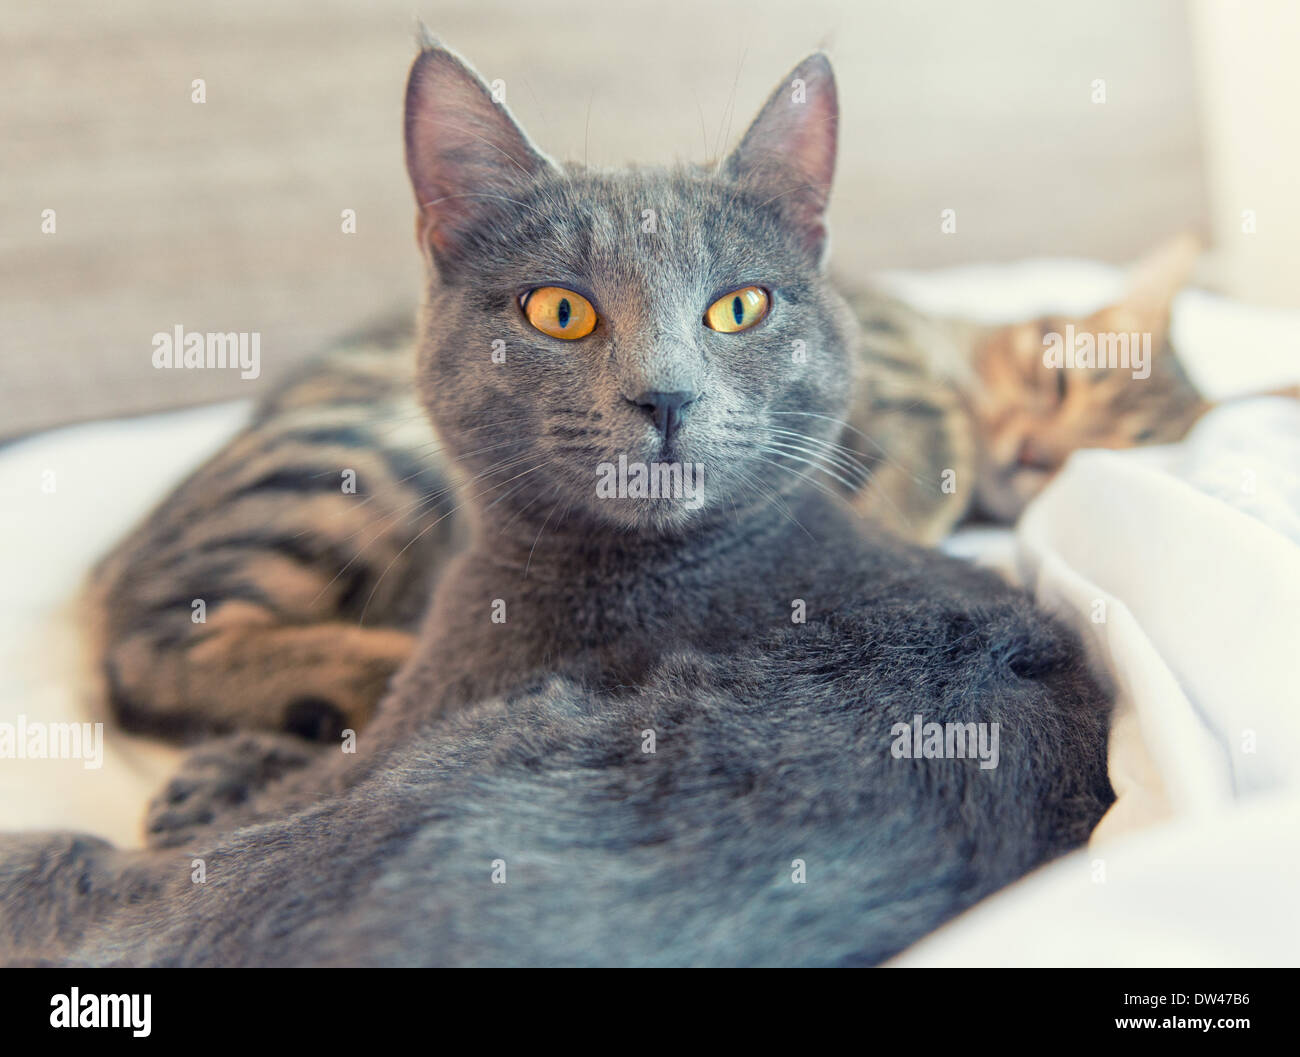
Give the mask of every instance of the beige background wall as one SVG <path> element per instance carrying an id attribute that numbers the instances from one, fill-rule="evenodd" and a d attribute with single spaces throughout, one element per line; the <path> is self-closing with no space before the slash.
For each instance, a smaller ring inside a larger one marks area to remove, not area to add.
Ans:
<path id="1" fill-rule="evenodd" d="M 0 436 L 80 418 L 251 395 L 320 343 L 414 301 L 419 273 L 400 147 L 400 103 L 415 11 L 491 79 L 504 79 L 511 107 L 548 152 L 602 164 L 703 158 L 738 135 L 764 96 L 798 58 L 820 44 L 831 49 L 843 90 L 842 152 L 833 216 L 835 266 L 846 273 L 1056 253 L 1124 260 L 1172 230 L 1209 227 L 1188 7 L 1176 2 L 849 2 L 845 0 L 549 0 L 448 3 L 231 0 L 221 3 L 81 2 L 8 6 L 0 49 L 0 138 L 6 154 L 0 179 Z M 209 372 L 155 371 L 150 364 L 151 335 L 180 323 L 190 330 L 261 331 L 264 376 L 256 384 Z M 956 209 L 958 233 L 940 235 L 939 213 Z M 40 233 L 43 209 L 56 209 L 57 234 Z M 344 208 L 358 213 L 357 234 L 339 231 Z M 207 103 L 190 102 L 193 79 L 206 80 Z M 1106 102 L 1092 102 L 1097 79 L 1105 80 Z"/>
<path id="2" fill-rule="evenodd" d="M 1211 205 L 1211 225 L 1215 241 L 1214 272 L 1225 290 L 1245 299 L 1282 305 L 1300 306 L 1300 64 L 1295 53 L 1300 45 L 1300 5 L 1293 0 L 1254 0 L 1244 18 L 1241 5 L 1229 5 L 1217 0 L 1195 0 L 1190 9 Z"/>

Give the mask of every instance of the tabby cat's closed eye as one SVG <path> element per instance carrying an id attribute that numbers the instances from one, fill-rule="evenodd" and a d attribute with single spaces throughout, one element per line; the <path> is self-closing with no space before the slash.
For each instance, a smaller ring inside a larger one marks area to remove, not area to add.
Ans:
<path id="1" fill-rule="evenodd" d="M 767 315 L 770 307 L 770 298 L 766 291 L 756 286 L 748 286 L 733 291 L 716 300 L 706 311 L 704 321 L 713 330 L 726 333 L 736 333 L 753 327 Z"/>
<path id="2" fill-rule="evenodd" d="M 598 321 L 597 313 L 589 301 L 579 293 L 560 287 L 546 286 L 529 291 L 521 300 L 521 306 L 530 324 L 536 329 L 549 336 L 565 340 L 577 340 L 590 334 Z"/>

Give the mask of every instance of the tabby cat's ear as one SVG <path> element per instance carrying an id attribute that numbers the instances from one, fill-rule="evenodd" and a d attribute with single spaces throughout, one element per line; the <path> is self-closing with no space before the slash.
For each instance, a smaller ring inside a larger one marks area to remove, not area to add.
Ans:
<path id="1" fill-rule="evenodd" d="M 1200 240 L 1187 233 L 1165 242 L 1131 266 L 1127 277 L 1126 290 L 1119 302 L 1102 311 L 1104 315 L 1115 318 L 1099 329 L 1148 332 L 1158 339 L 1163 338 L 1168 328 L 1173 300 L 1190 279 L 1202 252 Z"/>
<path id="2" fill-rule="evenodd" d="M 838 103 L 833 71 L 826 55 L 818 51 L 799 64 L 775 90 L 736 148 L 724 162 L 722 172 L 748 186 L 779 208 L 782 218 L 816 259 L 822 260 L 826 246 L 826 213 L 834 170 L 837 145 Z"/>
<path id="3" fill-rule="evenodd" d="M 442 265 L 455 257 L 476 225 L 501 212 L 511 194 L 546 171 L 559 171 L 554 162 L 537 150 L 493 92 L 463 59 L 428 37 L 409 74 L 405 103 L 405 144 L 407 168 L 417 200 L 417 239 Z"/>

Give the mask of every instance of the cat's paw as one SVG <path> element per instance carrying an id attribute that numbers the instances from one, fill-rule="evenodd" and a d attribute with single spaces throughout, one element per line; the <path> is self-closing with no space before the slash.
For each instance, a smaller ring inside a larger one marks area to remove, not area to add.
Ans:
<path id="1" fill-rule="evenodd" d="M 198 748 L 184 760 L 179 771 L 149 806 L 146 817 L 146 840 L 151 847 L 172 847 L 189 842 L 197 831 L 234 815 L 260 791 L 283 776 L 306 766 L 318 758 L 318 750 L 298 738 L 264 733 L 243 733 L 215 740 Z"/>

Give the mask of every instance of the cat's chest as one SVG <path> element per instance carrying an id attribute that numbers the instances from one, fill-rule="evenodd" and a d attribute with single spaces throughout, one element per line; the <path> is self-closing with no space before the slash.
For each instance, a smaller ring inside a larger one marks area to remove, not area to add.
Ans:
<path id="1" fill-rule="evenodd" d="M 552 674 L 562 674 L 603 691 L 618 692 L 639 686 L 664 656 L 686 650 L 721 652 L 806 619 L 811 598 L 825 596 L 808 578 L 777 569 L 737 565 L 722 575 L 708 568 L 665 576 L 651 570 L 634 579 L 607 579 L 597 584 L 590 575 L 532 581 L 516 575 L 503 575 L 499 568 L 469 559 L 442 583 L 424 631 L 423 667 L 427 692 L 442 708 L 513 690 Z"/>

